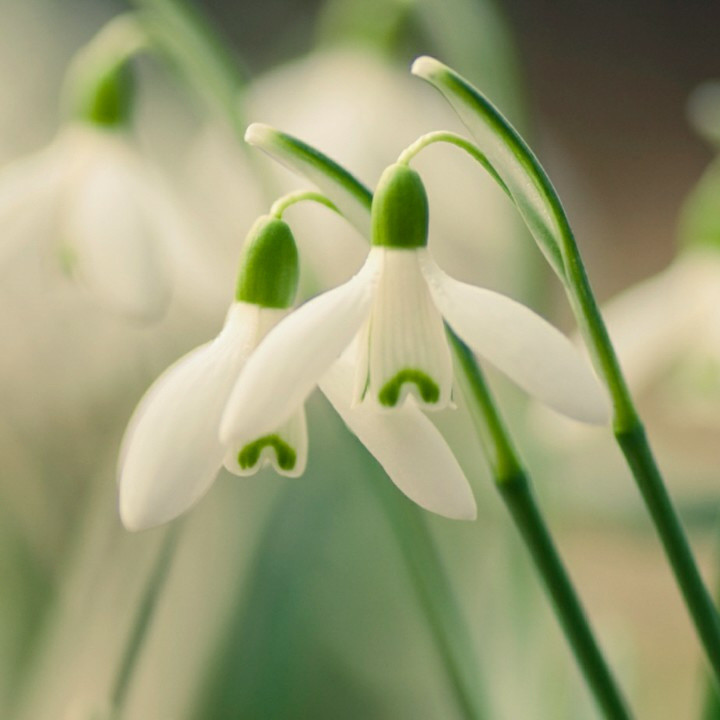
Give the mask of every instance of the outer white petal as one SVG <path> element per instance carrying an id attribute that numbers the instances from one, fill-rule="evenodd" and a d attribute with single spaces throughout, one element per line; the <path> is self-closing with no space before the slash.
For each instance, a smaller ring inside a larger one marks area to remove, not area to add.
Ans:
<path id="1" fill-rule="evenodd" d="M 75 257 L 75 269 L 80 280 L 95 294 L 111 306 L 126 314 L 142 318 L 152 318 L 161 315 L 169 302 L 170 290 L 166 253 L 161 243 L 148 201 L 141 163 L 119 138 L 108 136 L 105 142 L 96 142 L 95 155 L 76 176 L 64 195 L 62 239 Z"/>
<path id="2" fill-rule="evenodd" d="M 584 422 L 602 424 L 609 422 L 610 408 L 608 395 L 595 376 L 590 366 L 566 337 L 546 321 L 523 305 L 500 294 L 457 281 L 443 273 L 427 255 L 423 266 L 434 300 L 448 323 L 458 336 L 476 352 L 506 374 L 523 389 L 557 411 Z"/>
<path id="3" fill-rule="evenodd" d="M 476 505 L 470 486 L 453 454 L 441 434 L 428 418 L 410 402 L 390 413 L 376 413 L 370 407 L 362 405 L 351 408 L 354 368 L 345 355 L 330 368 L 320 381 L 320 387 L 350 429 L 375 457 L 398 488 L 411 499 L 423 508 L 452 519 L 473 520 L 476 516 Z"/>
<path id="4" fill-rule="evenodd" d="M 248 467 L 241 466 L 239 459 L 240 454 L 245 447 L 232 446 L 225 457 L 224 464 L 227 470 L 238 476 L 250 476 L 266 465 L 271 465 L 278 474 L 288 477 L 298 477 L 303 474 L 307 464 L 308 446 L 308 437 L 306 416 L 303 404 L 285 423 L 270 435 L 275 435 L 293 451 L 294 455 L 292 467 L 288 467 L 283 464 L 275 448 L 269 445 L 263 448 L 256 463 Z"/>
<path id="5" fill-rule="evenodd" d="M 291 314 L 269 333 L 250 358 L 231 394 L 221 424 L 221 439 L 228 444 L 252 439 L 270 432 L 284 423 L 305 400 L 327 369 L 350 343 L 369 313 L 377 271 L 372 255 L 361 271 L 344 285 L 316 297 Z"/>
<path id="6" fill-rule="evenodd" d="M 257 341 L 261 311 L 257 306 L 236 302 L 230 309 L 224 328 L 215 340 L 192 351 L 169 368 L 149 390 L 136 409 L 123 441 L 119 469 L 120 513 L 123 522 L 128 529 L 137 530 L 164 523 L 178 516 L 198 500 L 209 488 L 222 464 L 225 450 L 218 437 L 220 418 L 229 392 L 249 354 Z"/>

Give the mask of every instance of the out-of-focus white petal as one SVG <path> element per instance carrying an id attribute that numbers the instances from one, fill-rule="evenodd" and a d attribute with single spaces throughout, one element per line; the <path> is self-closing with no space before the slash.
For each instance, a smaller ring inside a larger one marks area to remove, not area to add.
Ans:
<path id="1" fill-rule="evenodd" d="M 311 300 L 290 315 L 269 333 L 250 358 L 231 394 L 221 424 L 221 438 L 225 442 L 247 441 L 270 432 L 285 422 L 304 401 L 327 369 L 350 343 L 369 313 L 377 274 L 375 259 L 371 256 L 360 272 L 345 284 Z"/>
<path id="2" fill-rule="evenodd" d="M 374 402 L 377 408 L 393 407 L 402 403 L 410 394 L 423 409 L 438 410 L 447 407 L 451 401 L 453 367 L 442 318 L 431 296 L 418 260 L 428 250 L 375 247 L 370 253 L 377 254 L 381 270 L 374 297 L 366 346 L 362 351 L 368 353 L 367 374 L 369 381 L 364 400 Z"/>
<path id="3" fill-rule="evenodd" d="M 266 465 L 271 465 L 278 474 L 288 477 L 298 477 L 303 474 L 307 464 L 308 444 L 307 422 L 303 404 L 282 426 L 273 432 L 240 447 L 232 447 L 226 455 L 224 463 L 227 470 L 238 476 L 250 476 Z"/>
<path id="4" fill-rule="evenodd" d="M 720 299 L 720 255 L 715 251 L 696 250 L 684 254 L 663 272 L 624 291 L 603 306 L 603 315 L 629 385 L 633 391 L 642 392 L 658 378 L 676 359 L 707 334 L 712 323 L 711 318 L 717 316 Z"/>
<path id="5" fill-rule="evenodd" d="M 423 508 L 452 519 L 473 520 L 476 516 L 476 505 L 472 491 L 457 461 L 441 434 L 428 418 L 411 401 L 390 413 L 377 413 L 370 407 L 363 405 L 351 407 L 354 369 L 346 354 L 330 368 L 320 381 L 320 388 L 351 430 L 375 457 L 398 488 L 411 499 Z"/>
<path id="6" fill-rule="evenodd" d="M 64 219 L 62 240 L 74 257 L 76 275 L 91 291 L 111 306 L 130 316 L 152 318 L 161 315 L 170 300 L 170 281 L 168 275 L 168 260 L 151 213 L 142 178 L 142 170 L 129 150 L 119 145 L 120 141 L 112 136 L 105 145 L 98 144 L 96 155 L 66 190 L 63 209 Z"/>
<path id="7" fill-rule="evenodd" d="M 225 450 L 218 437 L 220 418 L 229 392 L 258 337 L 261 309 L 255 305 L 236 303 L 230 308 L 224 328 L 215 340 L 192 351 L 169 368 L 148 391 L 136 410 L 123 439 L 119 468 L 120 515 L 127 529 L 137 530 L 164 523 L 178 516 L 198 500 L 209 488 L 222 464 Z"/>
<path id="8" fill-rule="evenodd" d="M 476 352 L 506 374 L 523 389 L 557 411 L 584 422 L 602 424 L 609 422 L 610 406 L 608 395 L 595 376 L 590 366 L 582 357 L 567 337 L 525 306 L 500 294 L 457 281 L 443 273 L 428 255 L 422 265 L 435 302 L 448 323 L 458 336 Z"/>
<path id="9" fill-rule="evenodd" d="M 50 147 L 31 156 L 20 159 L 0 169 L 0 263 L 4 263 L 26 242 L 45 240 L 48 231 L 56 217 L 58 197 L 61 183 L 68 167 L 68 159 L 61 144 L 56 141 Z"/>

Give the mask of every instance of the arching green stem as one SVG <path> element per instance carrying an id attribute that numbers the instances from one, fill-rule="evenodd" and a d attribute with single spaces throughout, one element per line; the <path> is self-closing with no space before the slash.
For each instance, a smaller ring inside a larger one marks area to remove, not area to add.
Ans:
<path id="1" fill-rule="evenodd" d="M 292 206 L 302 202 L 309 201 L 318 203 L 326 207 L 339 214 L 341 213 L 337 208 L 326 196 L 314 191 L 296 191 L 283 196 L 274 202 L 270 209 L 270 214 L 281 219 L 285 211 Z"/>
<path id="2" fill-rule="evenodd" d="M 614 432 L 661 540 L 667 557 L 716 679 L 720 686 L 720 622 L 711 597 L 701 577 L 688 540 L 658 468 L 628 388 L 589 282 L 572 230 L 557 193 L 540 163 L 523 139 L 497 109 L 474 87 L 454 71 L 433 58 L 423 57 L 414 62 L 413 72 L 435 86 L 455 109 L 502 180 L 530 231 L 564 285 L 568 298 L 597 370 L 607 385 L 614 408 Z"/>

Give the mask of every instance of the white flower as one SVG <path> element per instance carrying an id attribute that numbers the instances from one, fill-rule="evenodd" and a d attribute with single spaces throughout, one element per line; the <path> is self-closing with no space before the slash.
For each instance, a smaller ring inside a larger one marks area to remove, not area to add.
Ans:
<path id="1" fill-rule="evenodd" d="M 0 173 L 0 226 L 2 233 L 0 260 L 7 264 L 8 257 L 33 238 L 50 240 L 67 270 L 85 287 L 109 307 L 133 317 L 154 318 L 163 313 L 170 299 L 170 283 L 166 244 L 178 227 L 172 204 L 160 180 L 134 150 L 122 131 L 78 122 L 63 130 L 45 150 L 7 166 Z"/>
<path id="2" fill-rule="evenodd" d="M 720 396 L 720 255 L 716 249 L 699 247 L 682 253 L 666 270 L 625 291 L 603 306 L 603 313 L 630 387 L 640 395 L 665 395 L 667 414 L 686 426 L 706 425 L 717 428 L 720 424 L 718 401 Z"/>
<path id="3" fill-rule="evenodd" d="M 565 336 L 524 306 L 495 292 L 462 283 L 446 275 L 434 262 L 427 248 L 427 200 L 418 174 L 398 164 L 388 169 L 381 179 L 373 201 L 373 245 L 363 269 L 348 282 L 311 300 L 280 323 L 263 341 L 248 362 L 232 392 L 221 423 L 221 438 L 228 443 L 263 433 L 292 415 L 318 383 L 327 394 L 328 371 L 332 388 L 344 397 L 343 416 L 350 425 L 356 412 L 380 422 L 398 412 L 447 408 L 452 402 L 453 366 L 443 321 L 478 354 L 502 370 L 521 387 L 555 409 L 585 422 L 604 423 L 609 419 L 609 399 L 590 368 Z M 338 371 L 333 365 L 344 352 L 342 363 L 346 367 L 350 345 L 355 355 L 352 372 L 343 371 L 343 382 L 337 382 Z M 407 441 L 407 457 L 424 452 L 422 436 Z"/>
<path id="4" fill-rule="evenodd" d="M 123 441 L 119 470 L 120 516 L 127 529 L 137 530 L 166 522 L 178 516 L 196 502 L 209 488 L 222 466 L 237 475 L 251 475 L 268 463 L 281 475 L 296 477 L 304 471 L 307 454 L 307 436 L 304 411 L 301 407 L 270 433 L 238 446 L 227 446 L 219 440 L 220 419 L 228 396 L 245 362 L 262 337 L 288 311 L 244 302 L 235 302 L 229 309 L 224 327 L 216 339 L 190 352 L 165 371 L 144 396 L 130 422 Z"/>

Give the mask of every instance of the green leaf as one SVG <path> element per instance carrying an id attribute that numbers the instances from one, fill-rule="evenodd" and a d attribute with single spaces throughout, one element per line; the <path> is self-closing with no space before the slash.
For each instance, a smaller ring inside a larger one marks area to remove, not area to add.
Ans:
<path id="1" fill-rule="evenodd" d="M 372 201 L 372 192 L 348 171 L 316 149 L 296 138 L 263 124 L 255 123 L 248 127 L 245 138 L 249 144 L 258 147 L 285 166 L 304 177 L 320 188 L 335 205 L 344 217 L 366 238 L 370 238 L 370 209 Z"/>
<path id="2" fill-rule="evenodd" d="M 533 236 L 552 267 L 563 282 L 567 282 L 562 250 L 565 238 L 569 230 L 567 219 L 553 186 L 534 154 L 517 132 L 496 108 L 474 87 L 454 71 L 433 58 L 425 56 L 417 59 L 412 68 L 412 73 L 426 80 L 440 91 L 456 111 L 474 138 L 482 152 L 505 184 L 515 205 Z"/>

